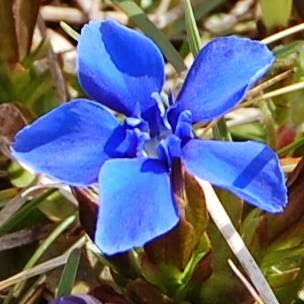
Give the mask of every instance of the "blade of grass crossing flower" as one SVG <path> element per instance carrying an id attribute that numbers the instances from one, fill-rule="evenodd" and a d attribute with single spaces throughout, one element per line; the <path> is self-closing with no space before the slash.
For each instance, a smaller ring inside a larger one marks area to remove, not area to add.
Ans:
<path id="1" fill-rule="evenodd" d="M 185 12 L 185 22 L 188 39 L 189 47 L 191 51 L 191 53 L 195 56 L 198 54 L 201 47 L 201 41 L 198 29 L 196 25 L 196 23 L 195 19 L 190 0 L 184 0 Z"/>
<path id="2" fill-rule="evenodd" d="M 177 72 L 181 72 L 185 69 L 185 65 L 183 59 L 171 43 L 167 38 L 164 33 L 161 32 L 148 18 L 144 12 L 134 1 L 128 0 L 113 0 L 112 2 L 117 5 L 120 9 L 124 11 L 135 24 L 148 36 L 158 45 L 166 57 L 172 64 L 177 71 Z"/>
<path id="3" fill-rule="evenodd" d="M 213 134 L 215 139 L 219 139 L 227 141 L 231 141 L 232 139 L 230 132 L 229 133 L 228 128 L 224 118 L 220 118 L 213 128 Z"/>
<path id="4" fill-rule="evenodd" d="M 230 248 L 237 258 L 251 280 L 256 289 L 259 294 L 260 298 L 264 301 L 265 304 L 279 304 L 279 303 L 265 278 L 262 273 L 260 269 L 253 258 L 250 253 L 244 242 L 233 225 L 230 219 L 209 182 L 199 179 L 197 179 L 203 190 L 205 194 L 207 207 L 208 211 L 214 222 L 222 234 Z"/>
<path id="5" fill-rule="evenodd" d="M 74 284 L 78 269 L 80 258 L 80 252 L 82 252 L 78 249 L 74 249 L 76 250 L 72 251 L 65 266 L 60 280 L 56 297 L 58 298 L 63 296 L 70 295 Z"/>
<path id="6" fill-rule="evenodd" d="M 276 132 L 274 120 L 271 112 L 268 105 L 265 100 L 260 100 L 259 105 L 261 112 L 262 116 L 262 120 L 264 124 L 265 130 L 266 131 L 267 143 L 271 148 L 275 150 L 276 148 L 277 143 L 276 140 Z"/>

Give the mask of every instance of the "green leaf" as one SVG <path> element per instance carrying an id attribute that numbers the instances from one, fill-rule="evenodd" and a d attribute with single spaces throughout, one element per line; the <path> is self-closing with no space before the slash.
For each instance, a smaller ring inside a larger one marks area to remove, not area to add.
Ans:
<path id="1" fill-rule="evenodd" d="M 112 2 L 125 12 L 134 23 L 158 45 L 166 57 L 172 64 L 178 72 L 182 72 L 186 68 L 182 58 L 171 43 L 167 38 L 164 33 L 159 30 L 148 18 L 144 12 L 134 1 L 128 0 L 113 0 Z"/>
<path id="2" fill-rule="evenodd" d="M 35 181 L 36 177 L 35 175 L 30 173 L 27 171 L 16 162 L 11 162 L 13 163 L 9 166 L 8 171 L 10 179 L 10 182 L 15 186 L 21 188 L 27 187 Z"/>
<path id="3" fill-rule="evenodd" d="M 55 241 L 59 236 L 61 236 L 64 231 L 75 222 L 76 218 L 77 218 L 75 214 L 74 214 L 62 221 L 48 236 L 39 246 L 23 268 L 23 270 L 27 270 L 32 268 L 38 261 L 42 256 Z M 22 290 L 25 285 L 25 281 L 20 281 L 14 286 L 12 290 L 14 291 L 14 296 L 17 297 L 19 296 Z"/>
<path id="4" fill-rule="evenodd" d="M 238 125 L 231 127 L 230 128 L 231 134 L 233 139 L 236 140 L 249 140 L 264 141 L 265 139 L 265 130 L 260 122 L 256 123 L 250 123 Z"/>
<path id="5" fill-rule="evenodd" d="M 33 199 L 20 209 L 1 226 L 0 227 L 0 236 L 12 231 L 26 219 L 36 208 L 36 207 L 50 195 L 56 191 L 58 190 L 56 189 L 51 189 L 39 196 Z"/>
<path id="6" fill-rule="evenodd" d="M 197 56 L 200 50 L 201 46 L 201 41 L 198 29 L 196 23 L 193 10 L 191 5 L 191 1 L 189 0 L 184 0 L 185 8 L 185 19 L 187 34 L 188 41 L 191 52 L 195 58 Z M 231 137 L 229 132 L 224 118 L 221 118 L 218 122 L 213 128 L 214 137 L 217 139 L 226 140 L 231 140 Z"/>
<path id="7" fill-rule="evenodd" d="M 201 47 L 201 42 L 199 32 L 197 27 L 190 0 L 184 0 L 185 10 L 185 20 L 187 35 L 189 46 L 192 54 L 195 56 L 198 54 Z"/>
<path id="8" fill-rule="evenodd" d="M 206 16 L 213 10 L 217 7 L 225 2 L 225 0 L 208 0 L 201 3 L 196 4 L 198 5 L 193 6 L 193 8 L 195 20 L 198 20 Z M 184 18 L 181 18 L 172 24 L 168 30 L 169 36 L 172 37 L 178 36 L 179 34 L 185 30 L 185 22 Z"/>
<path id="9" fill-rule="evenodd" d="M 0 190 L 0 207 L 2 207 L 11 199 L 18 194 L 19 190 L 18 188 L 12 187 L 14 188 L 9 188 L 2 190 Z"/>
<path id="10" fill-rule="evenodd" d="M 75 250 L 71 252 L 68 259 L 63 271 L 58 287 L 57 296 L 56 295 L 57 298 L 71 294 L 72 289 L 74 284 L 78 269 L 79 265 L 80 257 L 80 253 L 81 253 L 80 249 L 75 249 Z"/>
<path id="11" fill-rule="evenodd" d="M 77 206 L 66 198 L 58 191 L 52 194 L 45 199 L 44 201 L 39 204 L 39 210 L 44 214 L 50 219 L 53 221 L 57 221 L 62 220 L 69 216 L 76 211 Z"/>
<path id="12" fill-rule="evenodd" d="M 262 17 L 263 21 L 268 29 L 270 29 L 276 26 L 286 26 L 290 17 L 292 8 L 292 0 L 260 0 L 261 7 L 262 11 Z"/>
<path id="13" fill-rule="evenodd" d="M 268 231 L 267 220 L 265 216 L 259 209 L 254 209 L 247 215 L 241 226 L 241 234 L 244 241 L 250 250 L 250 251 L 257 261 L 261 260 L 265 253 L 266 247 L 268 244 Z"/>

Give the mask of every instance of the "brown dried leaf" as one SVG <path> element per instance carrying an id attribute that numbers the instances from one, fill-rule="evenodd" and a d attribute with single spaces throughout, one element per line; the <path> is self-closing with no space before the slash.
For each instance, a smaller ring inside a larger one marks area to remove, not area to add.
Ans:
<path id="1" fill-rule="evenodd" d="M 14 63 L 18 61 L 18 45 L 17 38 L 15 30 L 15 24 L 13 14 L 13 0 L 1 0 L 0 3 L 0 42 L 1 40 L 0 47 L 0 61 L 11 62 L 9 63 Z"/>
<path id="2" fill-rule="evenodd" d="M 164 235 L 150 242 L 145 245 L 145 252 L 152 263 L 158 264 L 162 264 L 162 263 L 177 267 L 182 272 L 189 261 L 199 243 L 202 236 L 207 226 L 208 220 L 208 215 L 205 203 L 204 193 L 194 178 L 185 172 L 183 175 L 184 186 L 179 186 L 179 188 L 184 188 L 183 198 L 181 195 L 175 197 L 180 208 L 180 220 L 177 226 Z"/>
<path id="3" fill-rule="evenodd" d="M 127 285 L 127 289 L 129 297 L 134 301 L 131 301 L 135 303 L 148 304 L 174 304 L 175 302 L 160 292 L 160 290 L 155 287 L 147 282 L 141 279 L 137 279 L 137 280 L 132 281 Z"/>
<path id="4" fill-rule="evenodd" d="M 289 176 L 287 181 L 288 191 L 288 203 L 283 213 L 279 214 L 267 214 L 266 216 L 268 223 L 268 236 L 269 240 L 274 239 L 288 229 L 298 221 L 304 216 L 304 203 L 303 205 L 304 197 L 304 190 L 303 192 L 304 184 L 304 157 L 298 164 L 294 170 Z"/>
<path id="5" fill-rule="evenodd" d="M 15 28 L 18 44 L 19 55 L 19 59 L 22 60 L 27 55 L 31 48 L 32 38 L 39 10 L 40 0 L 15 0 L 13 8 L 15 23 Z"/>
<path id="6" fill-rule="evenodd" d="M 120 295 L 110 286 L 104 283 L 99 285 L 90 292 L 90 294 L 101 301 L 101 303 L 108 304 L 127 304 L 128 302 Z"/>
<path id="7" fill-rule="evenodd" d="M 27 124 L 26 120 L 22 113 L 21 112 L 15 105 L 7 103 L 5 103 L 0 105 L 0 137 L 4 137 L 6 139 L 10 142 L 14 137 L 17 132 Z"/>
<path id="8" fill-rule="evenodd" d="M 78 202 L 79 204 L 79 216 L 81 224 L 83 227 L 86 233 L 93 239 L 94 239 L 95 230 L 96 228 L 97 214 L 98 209 L 97 200 L 90 190 L 85 188 L 73 187 L 72 190 L 73 194 Z"/>
<path id="9" fill-rule="evenodd" d="M 0 238 L 0 251 L 2 251 L 6 250 L 23 246 L 42 239 L 49 233 L 51 227 L 54 227 L 51 225 L 36 225 L 34 227 L 17 231 L 17 232 L 10 233 L 1 237 Z"/>

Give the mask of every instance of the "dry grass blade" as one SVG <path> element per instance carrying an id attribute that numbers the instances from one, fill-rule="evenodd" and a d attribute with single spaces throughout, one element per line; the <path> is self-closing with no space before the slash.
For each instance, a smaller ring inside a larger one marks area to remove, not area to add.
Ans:
<path id="1" fill-rule="evenodd" d="M 52 270 L 63 265 L 67 262 L 68 256 L 67 254 L 60 256 L 49 260 L 49 261 L 42 263 L 28 270 L 23 271 L 5 280 L 1 281 L 0 282 L 0 290 L 1 290 L 5 289 L 22 281 L 26 280 L 30 278 L 44 273 Z"/>
<path id="2" fill-rule="evenodd" d="M 250 283 L 237 267 L 233 262 L 232 260 L 228 259 L 228 263 L 232 270 L 236 275 L 242 282 L 247 289 L 255 300 L 255 303 L 260 304 L 264 304 L 263 302 L 253 287 Z"/>
<path id="3" fill-rule="evenodd" d="M 254 260 L 244 242 L 236 230 L 231 221 L 229 217 L 218 198 L 210 183 L 201 179 L 197 179 L 199 183 L 204 191 L 206 199 L 206 203 L 208 211 L 211 217 L 228 244 L 232 251 L 235 255 L 251 280 L 259 294 L 261 298 L 265 304 L 279 304 L 279 303 L 265 278 L 262 273 L 260 269 Z"/>
<path id="4" fill-rule="evenodd" d="M 69 255 L 73 250 L 77 248 L 81 248 L 85 243 L 86 241 L 86 237 L 84 236 L 71 246 L 67 252 L 62 255 L 55 258 L 51 259 L 32 268 L 21 272 L 9 278 L 2 281 L 0 281 L 0 291 L 7 288 L 20 282 L 41 274 L 45 273 L 63 265 L 65 265 L 68 259 Z"/>
<path id="5" fill-rule="evenodd" d="M 250 99 L 257 95 L 261 94 L 262 91 L 271 86 L 291 76 L 294 72 L 294 70 L 287 70 L 273 77 L 266 81 L 255 87 L 249 91 L 246 97 L 246 99 Z"/>
<path id="6" fill-rule="evenodd" d="M 251 105 L 261 100 L 265 100 L 292 92 L 293 92 L 304 89 L 304 81 L 289 85 L 282 88 L 265 93 L 258 97 L 247 101 L 242 103 L 240 106 L 243 107 Z"/>
<path id="7" fill-rule="evenodd" d="M 58 97 L 61 102 L 65 102 L 66 101 L 68 96 L 67 89 L 64 77 L 62 71 L 62 70 L 55 54 L 50 44 L 48 51 L 47 56 L 49 62 L 49 66 L 50 70 L 55 86 Z M 43 19 L 40 14 L 39 16 L 38 14 L 38 27 L 41 34 L 43 38 L 47 38 L 47 31 L 46 26 Z"/>
<path id="8" fill-rule="evenodd" d="M 39 225 L 29 229 L 25 229 L 5 235 L 1 237 L 0 238 L 0 252 L 6 250 L 23 246 L 28 244 L 42 239 L 45 237 L 51 226 L 52 225 Z"/>
<path id="9" fill-rule="evenodd" d="M 17 210 L 19 210 L 30 197 L 38 193 L 42 190 L 48 189 L 51 188 L 60 188 L 61 184 L 56 183 L 56 184 L 41 185 L 37 185 L 29 188 L 23 191 L 5 205 L 5 206 L 0 212 L 0 227 L 6 222 L 10 219 L 9 218 L 15 214 Z"/>
<path id="10" fill-rule="evenodd" d="M 265 44 L 269 44 L 281 39 L 285 38 L 286 37 L 296 33 L 304 30 L 304 23 L 301 23 L 301 24 L 294 26 L 270 36 L 260 41 Z"/>

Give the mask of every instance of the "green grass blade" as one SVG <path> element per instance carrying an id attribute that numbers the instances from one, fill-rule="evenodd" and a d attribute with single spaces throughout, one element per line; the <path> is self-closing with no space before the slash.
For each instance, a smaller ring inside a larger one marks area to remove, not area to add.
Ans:
<path id="1" fill-rule="evenodd" d="M 58 189 L 51 189 L 36 198 L 35 198 L 29 202 L 19 210 L 6 222 L 1 226 L 0 227 L 0 236 L 10 232 L 26 218 L 36 207 L 48 197 Z"/>
<path id="2" fill-rule="evenodd" d="M 80 252 L 82 252 L 78 249 L 74 249 L 76 250 L 72 251 L 65 266 L 60 280 L 56 297 L 58 298 L 63 296 L 70 295 L 71 293 L 72 288 L 74 284 L 78 269 L 80 258 Z"/>
<path id="3" fill-rule="evenodd" d="M 185 20 L 189 46 L 191 51 L 194 56 L 195 57 L 199 52 L 201 45 L 201 41 L 198 29 L 196 23 L 194 13 L 191 5 L 191 1 L 189 0 L 184 0 L 185 10 Z M 231 140 L 231 136 L 226 125 L 224 118 L 222 118 L 213 129 L 214 135 L 216 139 L 227 140 Z"/>
<path id="4" fill-rule="evenodd" d="M 292 0 L 260 0 L 260 3 L 262 11 L 262 18 L 267 28 L 271 28 L 277 26 L 286 26 L 291 15 L 292 9 Z"/>
<path id="5" fill-rule="evenodd" d="M 134 1 L 128 0 L 113 0 L 112 2 L 117 5 L 120 9 L 124 11 L 135 24 L 148 36 L 158 45 L 166 57 L 171 63 L 178 72 L 181 72 L 186 69 L 183 59 L 171 43 L 167 38 L 164 33 L 159 30 L 148 18 L 144 12 Z"/>
<path id="6" fill-rule="evenodd" d="M 185 10 L 185 22 L 188 40 L 189 46 L 191 53 L 195 56 L 198 54 L 201 47 L 201 41 L 198 29 L 196 25 L 196 23 L 195 19 L 190 0 L 184 0 Z"/>
<path id="7" fill-rule="evenodd" d="M 203 18 L 209 14 L 210 14 L 212 10 L 213 10 L 226 1 L 224 0 L 208 0 L 206 2 L 205 0 L 202 4 L 198 4 L 193 8 L 195 21 Z M 185 29 L 185 22 L 184 18 L 181 18 L 176 21 L 170 26 L 169 33 L 170 37 L 175 36 L 184 31 Z"/>
<path id="8" fill-rule="evenodd" d="M 58 225 L 47 238 L 43 241 L 34 254 L 27 263 L 24 268 L 24 270 L 32 268 L 42 255 L 50 246 L 67 228 L 73 224 L 77 217 L 74 213 L 73 215 L 69 216 Z"/>

